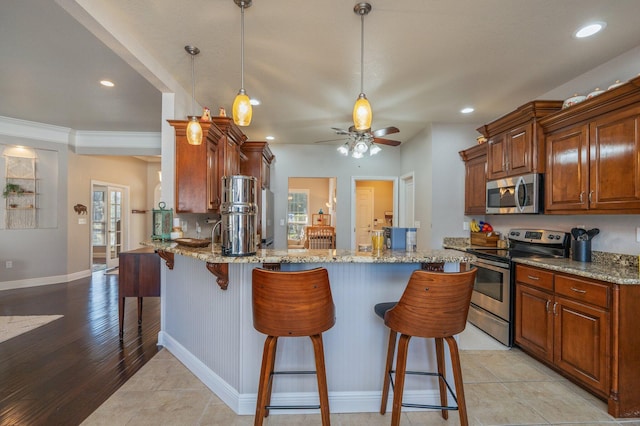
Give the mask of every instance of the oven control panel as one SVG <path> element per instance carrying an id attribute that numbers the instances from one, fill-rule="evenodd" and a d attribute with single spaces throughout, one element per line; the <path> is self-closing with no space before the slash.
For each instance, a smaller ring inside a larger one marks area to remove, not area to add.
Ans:
<path id="1" fill-rule="evenodd" d="M 511 229 L 508 234 L 510 240 L 520 241 L 537 244 L 555 244 L 562 245 L 569 238 L 568 234 L 562 231 L 534 229 Z"/>

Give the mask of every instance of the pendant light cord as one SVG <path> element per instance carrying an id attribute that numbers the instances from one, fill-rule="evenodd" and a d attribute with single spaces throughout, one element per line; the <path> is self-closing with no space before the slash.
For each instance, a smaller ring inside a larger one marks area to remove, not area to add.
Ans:
<path id="1" fill-rule="evenodd" d="M 361 93 L 364 93 L 363 87 L 364 85 L 364 53 L 364 14 L 361 14 L 361 67 Z"/>
<path id="2" fill-rule="evenodd" d="M 241 6 L 241 89 L 244 89 L 244 11 L 245 9 L 244 2 Z"/>
<path id="3" fill-rule="evenodd" d="M 191 64 L 192 84 L 192 112 L 195 116 L 195 66 L 194 64 L 195 58 L 194 54 L 191 54 Z"/>

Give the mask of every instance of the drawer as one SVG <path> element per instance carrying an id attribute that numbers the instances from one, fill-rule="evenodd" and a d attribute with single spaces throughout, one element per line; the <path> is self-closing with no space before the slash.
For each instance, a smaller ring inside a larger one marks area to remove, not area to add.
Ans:
<path id="1" fill-rule="evenodd" d="M 554 291 L 554 273 L 545 271 L 539 269 L 521 265 L 516 265 L 516 281 L 520 283 L 525 283 L 545 290 Z"/>
<path id="2" fill-rule="evenodd" d="M 556 294 L 604 308 L 609 308 L 610 292 L 610 287 L 608 284 L 572 277 L 560 275 L 556 275 L 555 280 L 555 290 Z"/>

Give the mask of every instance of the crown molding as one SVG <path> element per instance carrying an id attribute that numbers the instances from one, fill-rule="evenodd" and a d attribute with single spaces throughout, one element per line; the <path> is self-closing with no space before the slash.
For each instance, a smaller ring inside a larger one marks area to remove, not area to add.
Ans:
<path id="1" fill-rule="evenodd" d="M 69 144 L 70 137 L 72 129 L 64 127 L 35 122 L 2 116 L 0 116 L 0 134 L 17 137 L 26 138 L 45 141 L 64 144 Z"/>

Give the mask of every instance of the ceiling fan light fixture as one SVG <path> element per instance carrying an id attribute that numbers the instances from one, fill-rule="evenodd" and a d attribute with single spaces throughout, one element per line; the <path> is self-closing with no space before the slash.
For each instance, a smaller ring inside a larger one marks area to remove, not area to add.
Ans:
<path id="1" fill-rule="evenodd" d="M 352 157 L 358 159 L 363 158 L 363 153 L 358 152 L 354 150 L 352 153 Z"/>
<path id="2" fill-rule="evenodd" d="M 234 101 L 232 109 L 234 123 L 240 126 L 249 126 L 252 118 L 252 106 L 251 101 L 244 88 L 244 10 L 252 5 L 252 0 L 234 0 L 235 4 L 240 7 L 241 11 L 241 87 Z"/>
<path id="3" fill-rule="evenodd" d="M 202 128 L 197 117 L 195 116 L 191 116 L 187 126 L 186 133 L 188 143 L 192 145 L 201 145 L 203 133 Z M 183 48 L 191 55 L 192 86 L 192 112 L 195 114 L 195 56 L 200 53 L 200 49 L 192 45 L 188 45 Z"/>
<path id="4" fill-rule="evenodd" d="M 341 154 L 345 156 L 347 156 L 349 153 L 349 147 L 348 143 L 346 143 L 337 148 L 337 151 Z"/>
<path id="5" fill-rule="evenodd" d="M 376 144 L 372 143 L 371 144 L 369 148 L 370 156 L 371 156 L 378 154 L 381 150 L 382 152 L 382 148 Z"/>
<path id="6" fill-rule="evenodd" d="M 365 153 L 368 149 L 368 146 L 366 142 L 362 140 L 356 142 L 354 146 L 353 151 L 361 154 Z"/>

